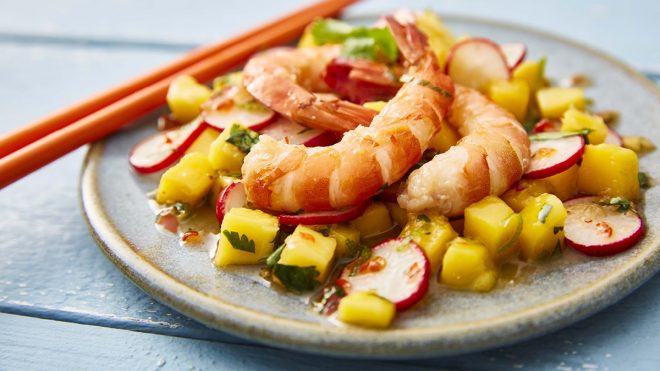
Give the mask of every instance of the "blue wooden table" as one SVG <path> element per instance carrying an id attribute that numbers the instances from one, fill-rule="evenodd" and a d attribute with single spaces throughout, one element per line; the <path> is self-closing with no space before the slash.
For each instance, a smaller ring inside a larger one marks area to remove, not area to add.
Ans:
<path id="1" fill-rule="evenodd" d="M 437 359 L 394 362 L 360 361 L 326 358 L 270 348 L 204 327 L 153 300 L 128 281 L 97 249 L 83 222 L 77 199 L 78 177 L 85 149 L 80 149 L 22 180 L 0 191 L 0 308 L 0 369 L 289 369 L 351 368 L 372 369 L 546 369 L 551 370 L 628 369 L 643 370 L 660 369 L 660 277 L 656 276 L 624 300 L 579 323 L 543 337 L 481 353 Z M 195 46 L 232 35 L 306 3 L 302 0 L 270 1 L 140 1 L 24 0 L 20 2 L 0 0 L 0 132 L 5 132 L 168 61 Z M 498 2 L 446 0 L 440 1 L 406 1 L 409 7 L 434 9 L 443 14 L 463 14 L 523 24 L 572 38 L 607 52 L 642 70 L 660 71 L 660 50 L 658 46 L 660 3 L 656 1 L 564 1 L 538 2 L 511 0 Z M 400 7 L 403 1 L 368 1 L 352 7 L 347 13 L 358 14 Z"/>

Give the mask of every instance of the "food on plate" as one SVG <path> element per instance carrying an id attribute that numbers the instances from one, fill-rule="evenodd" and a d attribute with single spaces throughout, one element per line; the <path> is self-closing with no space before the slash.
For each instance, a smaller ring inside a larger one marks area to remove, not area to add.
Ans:
<path id="1" fill-rule="evenodd" d="M 434 13 L 404 10 L 385 17 L 372 26 L 355 26 L 333 19 L 318 19 L 308 26 L 297 47 L 282 47 L 263 51 L 250 58 L 243 69 L 217 77 L 210 88 L 184 75 L 173 80 L 167 98 L 170 110 L 161 131 L 135 144 L 129 155 L 129 163 L 138 174 L 156 174 L 161 178 L 153 197 L 158 205 L 156 224 L 164 233 L 178 233 L 188 249 L 206 239 L 213 244 L 210 262 L 222 271 L 233 265 L 254 266 L 253 278 L 276 290 L 307 296 L 315 310 L 335 323 L 377 329 L 395 326 L 397 313 L 421 305 L 428 291 L 441 296 L 444 289 L 482 292 L 506 289 L 512 266 L 549 267 L 566 253 L 603 257 L 632 250 L 644 235 L 644 219 L 639 205 L 645 189 L 654 185 L 654 178 L 639 169 L 639 157 L 656 146 L 643 136 L 619 135 L 615 111 L 593 112 L 587 76 L 576 74 L 559 86 L 550 84 L 544 68 L 553 58 L 526 59 L 537 51 L 511 39 L 502 44 L 482 37 L 456 38 Z M 206 231 L 191 229 L 191 218 L 212 214 Z"/>

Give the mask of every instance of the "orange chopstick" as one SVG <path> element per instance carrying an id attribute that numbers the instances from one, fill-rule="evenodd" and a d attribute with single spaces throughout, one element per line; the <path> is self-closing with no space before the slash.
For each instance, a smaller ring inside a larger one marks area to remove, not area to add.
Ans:
<path id="1" fill-rule="evenodd" d="M 33 123 L 6 134 L 0 137 L 0 158 L 5 156 L 104 107 L 139 90 L 147 87 L 233 45 L 240 43 L 248 39 L 267 32 L 282 25 L 303 20 L 307 23 L 316 17 L 332 15 L 357 0 L 326 0 L 301 9 L 229 39 L 204 47 L 196 49 L 171 63 L 91 97 L 72 106 L 62 109 Z"/>
<path id="2" fill-rule="evenodd" d="M 103 107 L 99 107 L 91 113 L 15 151 L 0 159 L 0 189 L 77 148 L 83 145 L 100 139 L 163 104 L 170 83 L 177 74 L 189 74 L 201 81 L 207 81 L 221 73 L 237 66 L 256 51 L 269 46 L 286 42 L 298 36 L 310 21 L 317 17 L 333 15 L 356 0 L 332 0 L 319 3 L 314 7 L 305 8 L 306 12 L 296 12 L 293 17 L 283 22 L 273 22 L 268 30 L 256 34 L 199 61 L 112 103 Z"/>

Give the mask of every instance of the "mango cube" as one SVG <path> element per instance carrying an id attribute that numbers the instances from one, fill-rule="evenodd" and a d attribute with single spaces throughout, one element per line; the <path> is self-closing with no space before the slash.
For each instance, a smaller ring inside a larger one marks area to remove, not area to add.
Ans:
<path id="1" fill-rule="evenodd" d="M 521 251 L 521 257 L 525 260 L 540 260 L 549 258 L 556 254 L 561 252 L 561 248 L 563 243 L 563 228 L 567 213 L 560 199 L 553 195 L 549 194 L 543 194 L 533 199 L 520 213 L 523 220 L 523 226 L 519 240 Z"/>
<path id="2" fill-rule="evenodd" d="M 457 238 L 450 243 L 443 260 L 442 269 L 440 277 L 442 283 L 450 287 L 458 289 L 482 292 L 490 291 L 495 285 L 497 281 L 498 274 L 488 249 L 481 243 L 477 241 L 461 238 Z"/>
<path id="3" fill-rule="evenodd" d="M 531 94 L 534 93 L 543 86 L 545 77 L 545 58 L 537 61 L 524 61 L 513 70 L 512 77 L 515 80 L 522 80 L 526 82 Z"/>
<path id="4" fill-rule="evenodd" d="M 598 144 L 603 143 L 608 134 L 608 129 L 603 120 L 600 116 L 592 115 L 578 110 L 572 107 L 565 112 L 561 120 L 562 124 L 561 131 L 571 131 L 578 132 L 586 129 L 590 131 L 587 136 L 589 144 Z"/>
<path id="5" fill-rule="evenodd" d="M 227 141 L 228 138 L 229 140 L 231 129 L 225 130 L 211 143 L 208 156 L 211 166 L 216 170 L 228 172 L 240 172 L 246 154 L 242 152 L 239 148 Z"/>
<path id="6" fill-rule="evenodd" d="M 336 242 L 336 253 L 338 257 L 354 257 L 356 253 L 358 253 L 357 249 L 360 245 L 360 233 L 358 230 L 345 225 L 332 225 L 330 230 L 329 237 L 334 238 Z"/>
<path id="7" fill-rule="evenodd" d="M 338 306 L 338 319 L 343 322 L 354 325 L 373 328 L 385 328 L 389 327 L 395 315 L 396 311 L 395 305 L 391 302 L 381 297 L 369 292 L 353 292 L 341 299 Z"/>
<path id="8" fill-rule="evenodd" d="M 192 76 L 182 75 L 173 80 L 169 87 L 166 98 L 169 107 L 175 119 L 180 122 L 187 122 L 192 120 L 199 115 L 201 105 L 211 97 L 212 92 L 210 88 L 197 82 Z"/>
<path id="9" fill-rule="evenodd" d="M 464 213 L 465 219 L 464 236 L 481 241 L 487 247 L 495 261 L 500 262 L 508 258 L 517 254 L 517 241 L 522 229 L 522 220 L 519 214 L 515 213 L 506 203 L 496 196 L 487 196 L 481 200 L 467 207 Z"/>
<path id="10" fill-rule="evenodd" d="M 429 45 L 433 51 L 437 58 L 440 68 L 443 68 L 446 61 L 449 50 L 455 42 L 455 39 L 451 32 L 437 15 L 436 13 L 430 10 L 426 10 L 416 15 L 415 24 L 427 37 Z"/>
<path id="11" fill-rule="evenodd" d="M 536 195 L 536 196 L 542 193 L 551 193 L 555 195 L 563 201 L 570 199 L 577 195 L 578 167 L 577 165 L 573 165 L 572 167 L 562 172 L 549 177 L 537 180 L 546 184 L 550 190 L 549 192 L 542 192 Z"/>
<path id="12" fill-rule="evenodd" d="M 567 88 L 553 87 L 540 89 L 536 94 L 537 103 L 543 117 L 548 118 L 559 118 L 572 106 L 578 109 L 583 110 L 585 107 L 585 99 L 583 90 L 580 88 Z"/>
<path id="13" fill-rule="evenodd" d="M 638 166 L 638 158 L 634 151 L 611 144 L 586 145 L 581 165 L 578 172 L 578 188 L 580 192 L 592 195 L 618 196 L 633 200 L 638 199 L 639 195 Z"/>
<path id="14" fill-rule="evenodd" d="M 320 273 L 316 278 L 319 282 L 323 282 L 329 272 L 335 257 L 337 243 L 334 238 L 324 236 L 320 233 L 300 224 L 291 235 L 286 238 L 285 242 L 285 246 L 281 254 L 278 264 L 301 267 L 314 267 Z"/>
<path id="15" fill-rule="evenodd" d="M 363 214 L 359 217 L 350 222 L 350 226 L 358 230 L 363 238 L 367 238 L 381 234 L 391 229 L 393 225 L 387 207 L 381 202 L 375 202 L 368 206 Z"/>
<path id="16" fill-rule="evenodd" d="M 432 270 L 438 269 L 441 264 L 449 243 L 458 236 L 445 216 L 430 212 L 425 214 L 411 215 L 408 221 L 400 235 L 403 237 L 409 237 L 420 246 L 429 260 Z"/>
<path id="17" fill-rule="evenodd" d="M 441 127 L 439 131 L 432 137 L 429 143 L 429 148 L 430 148 L 438 152 L 446 152 L 450 148 L 456 144 L 460 138 L 459 134 L 457 132 L 453 127 L 443 120 L 441 123 Z"/>
<path id="18" fill-rule="evenodd" d="M 400 226 L 405 226 L 408 221 L 408 215 L 406 210 L 402 208 L 396 203 L 387 202 L 385 204 L 388 210 L 393 221 Z"/>
<path id="19" fill-rule="evenodd" d="M 527 112 L 530 95 L 530 89 L 526 81 L 521 79 L 514 79 L 509 81 L 505 80 L 494 81 L 489 85 L 488 94 L 492 101 L 511 113 L 520 121 L 524 120 Z"/>
<path id="20" fill-rule="evenodd" d="M 551 193 L 552 191 L 551 186 L 543 181 L 523 179 L 521 180 L 501 196 L 502 200 L 508 204 L 515 212 L 519 212 L 531 201 L 536 197 L 544 193 Z"/>
<path id="21" fill-rule="evenodd" d="M 206 157 L 199 153 L 192 153 L 184 156 L 178 163 L 167 170 L 161 177 L 156 197 L 156 202 L 169 204 L 178 202 L 185 203 L 193 206 L 198 204 L 206 195 L 212 186 L 214 177 L 214 173 Z"/>
<path id="22" fill-rule="evenodd" d="M 276 217 L 258 210 L 243 208 L 232 208 L 224 217 L 221 227 L 217 249 L 213 260 L 215 265 L 219 267 L 238 264 L 260 264 L 274 251 L 274 241 L 280 226 Z"/>
<path id="23" fill-rule="evenodd" d="M 208 127 L 199 135 L 186 151 L 186 153 L 191 153 L 196 152 L 208 156 L 212 142 L 220 135 L 219 131 L 213 128 Z"/>

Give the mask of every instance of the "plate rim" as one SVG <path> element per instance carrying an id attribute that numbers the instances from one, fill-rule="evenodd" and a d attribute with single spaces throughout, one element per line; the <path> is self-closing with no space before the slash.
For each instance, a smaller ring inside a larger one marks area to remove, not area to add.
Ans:
<path id="1" fill-rule="evenodd" d="M 152 297 L 187 316 L 214 328 L 245 338 L 274 346 L 318 354 L 385 359 L 400 359 L 460 354 L 509 344 L 544 334 L 576 322 L 620 300 L 660 271 L 660 253 L 658 238 L 653 238 L 646 248 L 601 280 L 547 302 L 491 319 L 486 319 L 425 328 L 389 329 L 385 331 L 329 326 L 279 317 L 229 303 L 195 290 L 172 277 L 138 253 L 135 246 L 118 232 L 108 218 L 103 204 L 95 191 L 98 187 L 96 182 L 98 165 L 105 148 L 105 142 L 98 142 L 89 146 L 83 163 L 79 181 L 79 198 L 83 216 L 92 236 L 103 253 L 134 283 Z M 521 32 L 530 33 L 576 47 L 612 64 L 640 83 L 660 101 L 660 89 L 630 66 L 603 52 L 569 39 L 522 25 L 470 16 L 446 14 L 441 18 L 453 21 L 479 23 Z M 383 12 L 354 15 L 344 18 L 348 20 L 375 19 Z"/>

